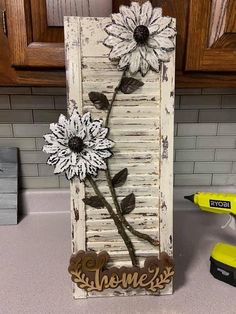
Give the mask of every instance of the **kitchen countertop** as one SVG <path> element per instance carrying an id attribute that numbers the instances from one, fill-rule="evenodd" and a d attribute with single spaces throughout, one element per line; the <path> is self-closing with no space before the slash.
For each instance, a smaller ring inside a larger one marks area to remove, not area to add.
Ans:
<path id="1" fill-rule="evenodd" d="M 174 215 L 174 244 L 176 271 L 174 286 L 174 292 L 172 296 L 153 297 L 149 296 L 139 297 L 104 298 L 81 300 L 73 300 L 72 296 L 70 276 L 67 272 L 68 263 L 70 256 L 70 213 L 37 213 L 25 216 L 17 226 L 0 226 L 0 314 L 7 314 L 101 314 L 121 314 L 125 313 L 146 314 L 158 313 L 179 314 L 192 313 L 203 314 L 228 314 L 235 313 L 236 303 L 235 293 L 236 288 L 214 279 L 209 272 L 209 258 L 211 250 L 216 242 L 221 241 L 233 244 L 236 243 L 236 232 L 228 228 L 224 230 L 220 228 L 229 217 L 195 211 L 177 210 Z"/>

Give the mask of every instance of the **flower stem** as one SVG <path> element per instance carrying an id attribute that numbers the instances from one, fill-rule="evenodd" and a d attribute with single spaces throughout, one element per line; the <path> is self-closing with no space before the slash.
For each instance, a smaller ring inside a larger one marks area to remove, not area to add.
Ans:
<path id="1" fill-rule="evenodd" d="M 151 244 L 155 246 L 157 246 L 159 245 L 159 241 L 152 238 L 148 235 L 144 233 L 142 233 L 134 229 L 132 226 L 126 219 L 123 215 L 120 208 L 119 201 L 118 203 L 116 192 L 114 187 L 113 186 L 110 172 L 109 167 L 107 162 L 107 170 L 105 171 L 108 184 L 112 197 L 117 213 L 118 216 L 124 226 L 134 235 L 142 239 L 147 241 Z"/>
<path id="2" fill-rule="evenodd" d="M 102 202 L 103 204 L 107 209 L 117 228 L 118 232 L 122 238 L 126 246 L 130 256 L 132 263 L 133 266 L 137 266 L 137 262 L 135 254 L 133 245 L 131 241 L 126 233 L 125 229 L 122 224 L 120 220 L 116 214 L 113 210 L 112 206 L 108 203 L 100 191 L 96 183 L 93 179 L 92 177 L 88 176 L 88 179 L 96 194 Z"/>
<path id="3" fill-rule="evenodd" d="M 125 76 L 126 70 L 124 70 L 122 74 L 121 78 L 117 86 L 114 91 L 112 99 L 110 103 L 110 106 L 109 106 L 105 122 L 105 127 L 107 127 L 108 126 L 110 114 L 115 100 L 118 92 L 120 88 L 121 83 L 124 76 Z"/>

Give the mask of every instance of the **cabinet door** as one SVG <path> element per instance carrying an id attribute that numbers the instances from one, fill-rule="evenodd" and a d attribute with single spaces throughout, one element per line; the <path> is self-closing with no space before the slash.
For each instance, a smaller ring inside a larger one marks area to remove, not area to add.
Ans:
<path id="1" fill-rule="evenodd" d="M 186 70 L 197 71 L 236 71 L 236 0 L 190 0 L 190 9 L 187 46 L 186 63 Z"/>
<path id="2" fill-rule="evenodd" d="M 64 48 L 63 19 L 64 15 L 95 16 L 105 16 L 110 14 L 112 10 L 112 0 L 100 0 L 99 3 L 95 0 L 6 0 L 8 35 L 11 54 L 12 65 L 16 67 L 28 67 L 32 68 L 43 67 L 57 68 L 64 67 Z"/>

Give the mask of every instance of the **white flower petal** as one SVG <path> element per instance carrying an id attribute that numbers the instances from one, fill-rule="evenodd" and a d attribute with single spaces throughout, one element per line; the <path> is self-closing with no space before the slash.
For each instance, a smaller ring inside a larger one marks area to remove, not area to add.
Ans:
<path id="1" fill-rule="evenodd" d="M 104 44 L 105 46 L 112 47 L 116 45 L 122 41 L 122 39 L 117 37 L 115 37 L 111 35 L 110 35 L 105 39 Z"/>
<path id="2" fill-rule="evenodd" d="M 82 123 L 86 128 L 91 122 L 91 114 L 92 113 L 88 112 L 84 114 L 82 118 Z"/>
<path id="3" fill-rule="evenodd" d="M 158 36 L 165 37 L 174 37 L 176 35 L 176 31 L 172 28 L 168 27 L 166 28 L 159 33 L 158 32 Z"/>
<path id="4" fill-rule="evenodd" d="M 72 166 L 76 166 L 77 162 L 77 154 L 73 152 L 72 153 L 70 157 L 70 162 Z"/>
<path id="5" fill-rule="evenodd" d="M 78 172 L 79 178 L 81 182 L 85 180 L 84 179 L 86 178 L 86 161 L 82 158 L 80 158 L 78 162 Z"/>
<path id="6" fill-rule="evenodd" d="M 97 138 L 101 138 L 102 139 L 106 137 L 108 133 L 109 129 L 107 128 L 101 128 L 98 134 L 97 133 Z"/>
<path id="7" fill-rule="evenodd" d="M 112 152 L 108 150 L 97 150 L 96 153 L 98 155 L 102 158 L 104 159 L 108 158 L 112 156 Z"/>
<path id="8" fill-rule="evenodd" d="M 154 48 L 155 48 L 155 49 L 160 47 L 159 44 L 154 38 L 150 37 L 149 38 L 147 44 L 149 47 Z"/>
<path id="9" fill-rule="evenodd" d="M 158 72 L 159 72 L 159 62 L 158 58 L 152 49 L 149 49 L 147 53 L 146 61 L 148 62 L 152 69 Z"/>
<path id="10" fill-rule="evenodd" d="M 71 155 L 72 151 L 71 153 L 71 150 L 68 148 L 61 150 L 58 152 L 58 156 L 59 158 L 63 158 L 67 156 Z"/>
<path id="11" fill-rule="evenodd" d="M 147 73 L 150 67 L 148 63 L 145 59 L 142 59 L 141 62 L 141 68 L 140 66 L 141 70 L 142 76 L 145 76 Z"/>
<path id="12" fill-rule="evenodd" d="M 57 124 L 58 123 L 51 123 L 50 125 L 50 129 L 56 137 L 61 139 L 65 138 L 65 133 L 66 129 L 62 126 Z"/>
<path id="13" fill-rule="evenodd" d="M 59 161 L 59 157 L 55 154 L 53 155 L 52 155 L 48 158 L 47 163 L 49 165 L 54 165 Z"/>
<path id="14" fill-rule="evenodd" d="M 58 139 L 54 136 L 56 135 L 54 135 L 50 133 L 51 134 L 47 134 L 43 136 L 46 142 L 50 144 L 58 143 L 57 142 Z"/>
<path id="15" fill-rule="evenodd" d="M 134 19 L 132 19 L 128 17 L 126 20 L 127 24 L 129 28 L 132 32 L 134 31 L 137 25 L 136 24 L 133 20 Z"/>
<path id="16" fill-rule="evenodd" d="M 140 15 L 141 7 L 138 2 L 132 2 L 130 8 L 131 10 L 134 14 L 136 22 L 137 25 L 137 23 L 139 24 Z"/>
<path id="17" fill-rule="evenodd" d="M 151 5 L 150 1 L 147 1 L 142 5 L 141 10 L 140 21 L 140 25 L 143 25 L 148 26 L 149 23 L 152 15 L 153 8 L 152 7 L 152 3 Z"/>
<path id="18" fill-rule="evenodd" d="M 150 24 L 154 24 L 158 18 L 162 17 L 162 8 L 153 8 L 152 16 L 150 20 Z"/>
<path id="19" fill-rule="evenodd" d="M 126 68 L 129 64 L 131 58 L 131 54 L 129 53 L 127 54 L 126 54 L 123 56 L 121 58 L 119 62 L 119 69 L 122 70 Z"/>
<path id="20" fill-rule="evenodd" d="M 171 23 L 172 19 L 171 17 L 161 17 L 158 19 L 157 20 L 156 24 L 157 24 L 159 28 L 158 29 L 158 33 L 165 29 L 170 23 Z"/>
<path id="21" fill-rule="evenodd" d="M 139 49 L 137 49 L 133 51 L 131 55 L 130 63 L 130 67 L 129 69 L 131 74 L 135 74 L 139 70 L 140 66 L 141 57 Z"/>
<path id="22" fill-rule="evenodd" d="M 117 13 L 115 14 L 111 14 L 111 18 L 114 23 L 119 25 L 124 26 L 124 21 L 123 17 L 121 13 Z"/>
<path id="23" fill-rule="evenodd" d="M 126 20 L 128 17 L 132 19 L 134 22 L 136 18 L 136 17 L 134 13 L 131 9 L 132 8 L 126 7 L 128 6 L 121 5 L 119 9 L 120 13 L 122 14 L 125 21 L 126 21 Z"/>
<path id="24" fill-rule="evenodd" d="M 142 57 L 143 58 L 145 59 L 146 58 L 147 50 L 146 46 L 139 46 L 139 50 Z"/>
<path id="25" fill-rule="evenodd" d="M 169 38 L 165 37 L 162 37 L 156 36 L 156 40 L 159 45 L 159 47 L 166 50 L 170 50 L 174 49 L 174 45 L 173 41 Z"/>
<path id="26" fill-rule="evenodd" d="M 96 150 L 100 150 L 110 148 L 114 146 L 114 142 L 110 141 L 112 140 L 104 139 L 97 139 L 95 142 L 95 144 L 94 149 Z"/>
<path id="27" fill-rule="evenodd" d="M 161 49 L 156 49 L 154 50 L 157 55 L 159 59 L 160 60 L 164 62 L 166 62 L 170 60 L 170 58 L 169 54 L 165 51 Z"/>
<path id="28" fill-rule="evenodd" d="M 150 35 L 152 35 L 158 32 L 159 28 L 159 26 L 156 22 L 155 24 L 149 25 L 148 27 Z"/>
<path id="29" fill-rule="evenodd" d="M 90 164 L 94 167 L 101 169 L 106 169 L 106 164 L 104 160 L 93 151 L 91 150 L 84 150 L 83 152 L 82 150 L 81 156 Z"/>
<path id="30" fill-rule="evenodd" d="M 87 162 L 86 166 L 87 170 L 87 173 L 95 177 L 96 177 L 98 172 L 98 168 L 97 168 L 93 166 L 89 163 Z"/>
<path id="31" fill-rule="evenodd" d="M 64 127 L 67 127 L 68 125 L 68 121 L 66 117 L 62 114 L 60 114 L 59 118 L 58 123 Z"/>
<path id="32" fill-rule="evenodd" d="M 43 152 L 50 154 L 54 154 L 57 153 L 60 148 L 53 145 L 44 145 L 43 148 Z"/>
<path id="33" fill-rule="evenodd" d="M 101 128 L 103 121 L 101 120 L 95 120 L 95 121 L 91 123 L 88 127 L 88 131 L 89 133 L 92 137 L 96 137 L 98 133 Z"/>
<path id="34" fill-rule="evenodd" d="M 58 174 L 63 172 L 68 169 L 68 168 L 70 165 L 70 158 L 68 157 L 64 157 L 66 158 L 60 158 L 58 162 L 55 167 L 54 174 Z"/>
<path id="35" fill-rule="evenodd" d="M 69 124 L 70 128 L 67 128 L 67 132 L 69 130 L 68 135 L 67 133 L 68 137 L 74 135 L 78 135 L 79 132 L 82 127 L 81 118 L 77 110 L 74 110 L 72 113 L 71 117 L 70 115 Z"/>
<path id="36" fill-rule="evenodd" d="M 107 26 L 105 30 L 107 31 L 107 33 L 116 37 L 118 37 L 125 40 L 131 40 L 133 37 L 133 35 L 131 31 L 127 28 L 120 25 L 115 24 L 111 24 Z"/>
<path id="37" fill-rule="evenodd" d="M 70 166 L 66 171 L 66 176 L 67 180 L 71 180 L 75 175 L 78 175 L 78 167 Z"/>
<path id="38" fill-rule="evenodd" d="M 135 40 L 131 40 L 133 41 L 124 41 L 118 44 L 114 47 L 113 48 L 109 56 L 111 60 L 118 59 L 124 55 L 132 51 L 136 48 L 137 44 L 136 44 Z"/>

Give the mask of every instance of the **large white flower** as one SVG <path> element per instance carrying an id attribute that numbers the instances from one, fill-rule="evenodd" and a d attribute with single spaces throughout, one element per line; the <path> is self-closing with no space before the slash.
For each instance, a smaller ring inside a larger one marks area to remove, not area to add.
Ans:
<path id="1" fill-rule="evenodd" d="M 130 7 L 124 6 L 120 6 L 120 13 L 112 14 L 112 23 L 108 25 L 105 29 L 109 36 L 105 39 L 104 44 L 112 49 L 109 56 L 110 60 L 119 60 L 119 69 L 123 70 L 129 68 L 130 74 L 135 74 L 140 70 L 143 76 L 151 69 L 158 72 L 160 67 L 160 61 L 168 62 L 170 58 L 170 53 L 174 48 L 174 41 L 173 39 L 176 34 L 175 30 L 172 26 L 172 17 L 162 17 L 162 8 L 153 8 L 150 2 L 148 1 L 141 5 L 136 2 L 132 2 Z"/>
<path id="2" fill-rule="evenodd" d="M 104 159 L 109 158 L 112 154 L 109 149 L 115 144 L 110 140 L 106 138 L 108 132 L 108 128 L 103 128 L 102 126 L 103 120 L 96 120 L 92 121 L 90 113 L 88 112 L 81 116 L 79 114 L 75 109 L 68 120 L 64 115 L 60 115 L 58 123 L 50 124 L 50 130 L 53 132 L 44 136 L 45 140 L 47 143 L 43 148 L 44 152 L 51 154 L 47 162 L 50 165 L 54 165 L 55 167 L 54 173 L 57 174 L 65 172 L 67 179 L 71 179 L 75 176 L 79 177 L 80 181 L 84 181 L 87 175 L 97 176 L 98 169 L 106 170 L 106 163 Z"/>

